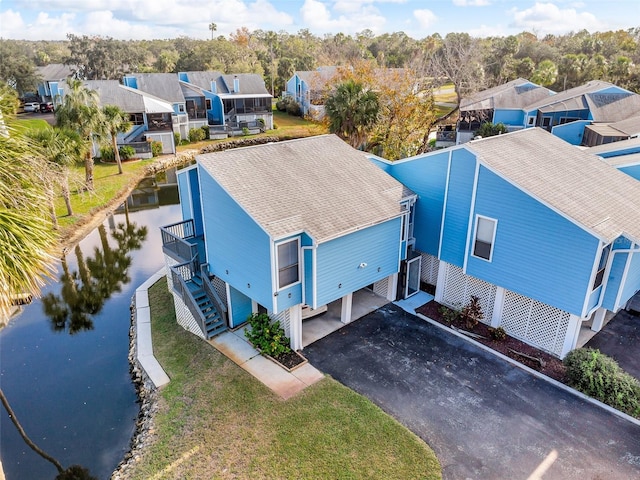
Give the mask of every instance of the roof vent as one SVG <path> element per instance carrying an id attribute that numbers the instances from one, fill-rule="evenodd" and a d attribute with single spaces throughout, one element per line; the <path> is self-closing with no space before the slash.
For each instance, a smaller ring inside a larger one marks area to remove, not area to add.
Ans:
<path id="1" fill-rule="evenodd" d="M 233 85 L 233 89 L 234 93 L 239 93 L 240 89 L 239 80 L 237 76 L 238 75 L 234 76 Z"/>

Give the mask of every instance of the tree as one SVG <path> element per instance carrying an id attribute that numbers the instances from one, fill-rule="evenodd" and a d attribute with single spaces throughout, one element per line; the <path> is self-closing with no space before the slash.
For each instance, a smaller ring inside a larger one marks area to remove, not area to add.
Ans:
<path id="1" fill-rule="evenodd" d="M 105 105 L 102 109 L 102 114 L 104 123 L 104 127 L 111 137 L 112 144 L 119 174 L 123 173 L 120 155 L 117 144 L 117 135 L 120 133 L 125 133 L 130 129 L 132 124 L 129 120 L 128 114 L 115 105 Z"/>
<path id="2" fill-rule="evenodd" d="M 0 57 L 2 60 L 0 63 L 0 81 L 5 82 L 16 90 L 21 95 L 30 92 L 35 92 L 40 77 L 36 72 L 35 65 L 32 59 L 27 56 L 14 42 L 8 40 L 0 39 Z"/>
<path id="3" fill-rule="evenodd" d="M 70 189 L 69 184 L 71 172 L 70 167 L 83 158 L 85 154 L 86 146 L 77 132 L 67 128 L 53 127 L 44 128 L 28 130 L 27 135 L 40 146 L 40 154 L 48 162 L 51 173 L 48 184 L 51 190 L 51 201 L 50 206 L 53 225 L 57 229 L 57 219 L 53 205 L 54 187 L 58 186 L 61 191 L 69 217 L 73 215 L 73 211 L 70 198 Z"/>
<path id="4" fill-rule="evenodd" d="M 542 86 L 549 86 L 555 83 L 557 78 L 558 72 L 557 66 L 553 61 L 549 60 L 544 60 L 539 63 L 531 78 L 532 81 Z"/>
<path id="5" fill-rule="evenodd" d="M 209 23 L 208 27 L 211 32 L 211 40 L 213 40 L 214 36 L 214 32 L 217 31 L 217 26 L 215 23 L 211 22 L 212 23 Z"/>
<path id="6" fill-rule="evenodd" d="M 447 118 L 458 110 L 462 98 L 481 89 L 484 84 L 480 58 L 481 54 L 478 41 L 465 33 L 448 33 L 437 51 L 429 58 L 428 72 L 433 77 L 442 81 L 449 81 L 453 83 L 457 106 L 448 114 L 440 120 Z"/>
<path id="7" fill-rule="evenodd" d="M 94 136 L 100 136 L 103 132 L 104 125 L 102 112 L 98 105 L 98 94 L 93 90 L 88 90 L 80 80 L 73 80 L 69 82 L 69 91 L 65 94 L 63 103 L 56 111 L 56 119 L 59 126 L 68 128 L 77 131 L 80 135 L 84 142 L 86 147 L 85 162 L 85 188 L 90 191 L 94 190 L 93 179 L 93 173 L 94 167 L 92 149 Z"/>
<path id="8" fill-rule="evenodd" d="M 49 205 L 50 193 L 46 186 L 47 168 L 33 152 L 38 148 L 24 134 L 12 128 L 10 122 L 12 115 L 7 106 L 15 102 L 15 93 L 4 83 L 0 89 L 0 124 L 7 122 L 7 127 L 0 136 L 0 252 L 0 324 L 8 320 L 12 301 L 17 295 L 26 293 L 34 295 L 38 294 L 44 280 L 52 274 L 55 260 L 53 253 L 57 248 L 57 237 L 50 227 L 46 212 L 42 210 L 42 205 Z"/>
<path id="9" fill-rule="evenodd" d="M 329 123 L 329 130 L 342 138 L 355 148 L 361 147 L 367 141 L 369 133 L 377 121 L 380 105 L 376 93 L 353 80 L 349 80 L 339 85 L 327 99 L 325 105 L 325 110 Z"/>

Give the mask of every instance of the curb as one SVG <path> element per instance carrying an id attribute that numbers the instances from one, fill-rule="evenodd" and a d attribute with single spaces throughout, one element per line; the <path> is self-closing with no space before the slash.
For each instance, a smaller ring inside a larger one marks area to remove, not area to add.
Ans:
<path id="1" fill-rule="evenodd" d="M 640 420 L 637 419 L 608 405 L 568 386 L 529 367 L 520 363 L 501 353 L 494 350 L 475 340 L 457 332 L 417 312 L 414 315 L 441 329 L 478 347 L 485 351 L 490 353 L 514 366 L 519 368 L 577 397 L 603 409 L 613 414 L 640 427 Z"/>

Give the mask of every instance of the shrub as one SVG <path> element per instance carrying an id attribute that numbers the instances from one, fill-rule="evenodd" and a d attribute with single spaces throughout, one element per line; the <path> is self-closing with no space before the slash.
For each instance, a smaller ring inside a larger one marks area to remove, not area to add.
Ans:
<path id="1" fill-rule="evenodd" d="M 110 146 L 103 146 L 101 147 L 100 148 L 100 157 L 102 161 L 113 161 L 115 160 L 115 156 L 113 148 Z"/>
<path id="2" fill-rule="evenodd" d="M 268 315 L 264 313 L 255 313 L 247 318 L 252 329 L 245 329 L 245 336 L 254 347 L 260 350 L 264 354 L 274 357 L 282 354 L 291 352 L 289 345 L 289 340 L 285 335 L 279 321 L 272 322 Z"/>
<path id="3" fill-rule="evenodd" d="M 163 146 L 161 142 L 159 141 L 152 141 L 151 144 L 151 148 L 152 154 L 155 158 L 156 157 L 162 154 L 163 150 Z"/>
<path id="4" fill-rule="evenodd" d="M 496 327 L 498 328 L 491 329 L 491 336 L 494 340 L 501 341 L 505 339 L 506 337 L 506 332 L 503 327 Z"/>
<path id="5" fill-rule="evenodd" d="M 174 132 L 174 143 L 176 146 L 180 145 L 182 140 L 181 136 L 179 132 Z"/>
<path id="6" fill-rule="evenodd" d="M 460 314 L 461 318 L 465 321 L 467 328 L 474 328 L 478 323 L 478 322 L 484 318 L 484 315 L 480 306 L 479 297 L 472 295 L 470 298 L 470 302 L 463 308 Z"/>
<path id="7" fill-rule="evenodd" d="M 287 109 L 286 110 L 289 115 L 302 117 L 302 110 L 300 106 L 297 102 L 293 101 L 287 105 Z"/>
<path id="8" fill-rule="evenodd" d="M 565 358 L 564 363 L 569 385 L 586 394 L 632 416 L 640 417 L 640 383 L 632 376 L 622 370 L 615 360 L 601 353 L 598 349 L 582 348 L 571 351 Z"/>
<path id="9" fill-rule="evenodd" d="M 205 139 L 205 134 L 204 130 L 201 129 L 203 128 L 191 128 L 188 133 L 189 141 L 193 143 L 201 141 Z"/>
<path id="10" fill-rule="evenodd" d="M 210 139 L 210 130 L 209 125 L 203 125 L 203 126 L 199 128 L 201 128 L 205 134 L 205 135 L 204 139 Z"/>
<path id="11" fill-rule="evenodd" d="M 455 322 L 460 316 L 460 311 L 455 308 L 449 308 L 442 305 L 439 309 L 439 313 L 441 314 L 443 319 L 447 324 L 451 324 Z"/>
<path id="12" fill-rule="evenodd" d="M 278 128 L 277 124 L 274 122 L 273 124 L 273 128 L 274 130 Z"/>
<path id="13" fill-rule="evenodd" d="M 242 127 L 242 131 L 244 136 L 248 136 L 250 133 L 250 131 L 248 127 Z"/>
<path id="14" fill-rule="evenodd" d="M 121 160 L 128 160 L 132 158 L 136 155 L 136 151 L 135 150 L 132 146 L 128 145 L 124 145 L 119 148 L 119 151 Z"/>

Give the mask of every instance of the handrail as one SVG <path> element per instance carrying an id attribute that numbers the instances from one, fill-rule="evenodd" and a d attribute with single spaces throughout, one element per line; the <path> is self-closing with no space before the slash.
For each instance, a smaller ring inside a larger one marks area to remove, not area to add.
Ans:
<path id="1" fill-rule="evenodd" d="M 205 292 L 214 305 L 219 314 L 226 325 L 228 325 L 227 316 L 228 311 L 226 306 L 222 300 L 219 296 L 214 286 L 211 281 L 208 268 L 208 264 L 203 264 L 200 266 L 201 272 L 201 279 L 203 283 L 203 288 Z"/>
<path id="2" fill-rule="evenodd" d="M 200 327 L 204 336 L 206 337 L 206 320 L 202 311 L 198 308 L 197 303 L 187 285 L 185 280 L 180 272 L 182 268 L 192 263 L 191 261 L 183 264 L 172 266 L 170 269 L 172 276 L 173 289 L 180 297 Z M 188 270 L 193 274 L 192 265 L 190 265 Z"/>
<path id="3" fill-rule="evenodd" d="M 193 220 L 188 220 L 179 222 L 160 228 L 163 245 L 163 251 L 168 254 L 173 254 L 174 258 L 181 260 L 189 260 L 195 258 L 198 252 L 196 245 L 186 241 L 185 239 L 195 237 L 195 229 Z"/>

